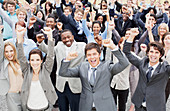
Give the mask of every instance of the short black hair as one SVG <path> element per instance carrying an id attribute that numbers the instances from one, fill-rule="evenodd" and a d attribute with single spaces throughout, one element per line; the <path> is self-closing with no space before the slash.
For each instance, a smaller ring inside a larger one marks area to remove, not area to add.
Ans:
<path id="1" fill-rule="evenodd" d="M 54 14 L 49 14 L 46 20 L 49 18 L 53 18 L 54 20 L 54 22 L 56 22 L 56 18 L 55 18 Z"/>
<path id="2" fill-rule="evenodd" d="M 149 15 L 155 18 L 155 21 L 157 21 L 157 18 L 155 14 L 151 14 Z"/>
<path id="3" fill-rule="evenodd" d="M 70 32 L 72 35 L 72 33 L 69 29 L 65 29 L 63 30 L 62 30 L 60 35 L 61 35 L 65 32 Z"/>
<path id="4" fill-rule="evenodd" d="M 150 10 L 153 10 L 155 15 L 157 12 L 157 11 L 154 7 L 150 7 L 147 9 L 147 13 L 149 13 Z"/>

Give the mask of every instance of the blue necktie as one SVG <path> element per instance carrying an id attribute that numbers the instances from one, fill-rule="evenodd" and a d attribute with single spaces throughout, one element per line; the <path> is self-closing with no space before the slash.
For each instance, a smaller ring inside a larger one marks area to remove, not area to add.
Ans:
<path id="1" fill-rule="evenodd" d="M 89 81 L 91 86 L 94 86 L 95 80 L 95 74 L 96 68 L 91 68 L 92 72 L 91 77 L 90 75 L 90 80 Z"/>
<path id="2" fill-rule="evenodd" d="M 154 67 L 149 67 L 149 70 L 146 75 L 147 79 L 147 82 L 149 82 L 149 80 L 151 77 L 152 72 L 153 68 Z"/>

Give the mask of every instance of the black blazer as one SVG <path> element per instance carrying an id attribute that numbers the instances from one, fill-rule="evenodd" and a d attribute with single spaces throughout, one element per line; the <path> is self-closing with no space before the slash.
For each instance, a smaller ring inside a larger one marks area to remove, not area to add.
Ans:
<path id="1" fill-rule="evenodd" d="M 137 87 L 133 95 L 132 100 L 136 107 L 140 108 L 145 97 L 147 111 L 166 111 L 165 94 L 165 90 L 168 80 L 170 76 L 170 66 L 167 61 L 161 62 L 159 64 L 154 71 L 152 76 L 149 81 L 148 83 L 147 81 L 146 72 L 148 69 L 149 58 L 147 57 L 142 58 L 144 59 L 140 59 L 131 53 L 130 51 L 132 44 L 133 43 L 129 43 L 125 42 L 124 46 L 123 51 L 129 60 L 129 62 L 138 68 L 139 72 L 139 79 Z"/>
<path id="2" fill-rule="evenodd" d="M 124 24 L 124 26 L 122 29 L 123 17 L 121 16 L 119 16 L 119 18 L 114 20 L 115 22 L 115 26 L 117 27 L 115 27 L 118 32 L 122 38 L 122 36 L 125 36 L 126 29 L 128 28 L 132 28 L 137 27 L 136 21 L 133 19 L 132 20 L 128 19 Z"/>
<path id="3" fill-rule="evenodd" d="M 78 42 L 83 42 L 87 43 L 87 40 L 83 31 L 83 34 L 79 35 L 78 33 L 79 31 L 76 26 L 77 24 L 73 17 L 72 16 L 72 15 L 65 16 L 62 11 L 61 7 L 57 7 L 57 9 L 56 7 L 57 13 L 61 22 L 63 23 L 64 27 L 64 29 L 69 29 L 72 33 L 74 35 L 74 39 Z"/>

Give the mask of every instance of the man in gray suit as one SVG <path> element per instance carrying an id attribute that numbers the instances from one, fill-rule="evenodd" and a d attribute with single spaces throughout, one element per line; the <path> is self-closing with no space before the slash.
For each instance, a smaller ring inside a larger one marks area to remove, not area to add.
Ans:
<path id="1" fill-rule="evenodd" d="M 136 56 L 135 56 L 130 52 L 133 40 L 139 33 L 138 29 L 134 29 L 132 30 L 131 31 L 131 35 L 127 40 L 124 45 L 124 49 L 123 50 L 130 62 L 139 69 L 139 79 L 137 87 L 132 98 L 132 101 L 135 105 L 135 111 L 166 111 L 165 95 L 165 91 L 166 85 L 168 81 L 170 74 L 170 67 L 167 61 L 162 62 L 161 59 L 161 58 L 164 54 L 164 50 L 162 44 L 155 42 L 150 43 L 148 47 L 147 52 L 148 57 L 144 57 L 143 59 L 140 59 Z"/>
<path id="2" fill-rule="evenodd" d="M 95 43 L 90 43 L 86 45 L 85 50 L 85 54 L 88 61 L 82 63 L 76 67 L 72 68 L 69 68 L 70 62 L 73 60 L 78 56 L 77 52 L 69 53 L 65 60 L 62 61 L 59 73 L 59 75 L 69 77 L 80 77 L 82 84 L 82 92 L 80 96 L 79 111 L 89 111 L 93 110 L 102 111 L 117 111 L 110 87 L 111 78 L 116 74 L 120 72 L 125 68 L 128 66 L 128 61 L 127 59 L 118 48 L 118 47 L 113 44 L 113 43 L 114 42 L 109 39 L 105 39 L 104 41 L 103 39 L 103 45 L 106 47 L 111 48 L 113 54 L 118 58 L 119 62 L 115 64 L 114 65 L 112 61 L 108 61 L 100 62 L 101 51 L 99 45 Z"/>
<path id="3" fill-rule="evenodd" d="M 82 88 L 81 82 L 79 78 L 74 78 L 62 77 L 58 75 L 58 74 L 61 64 L 62 59 L 67 56 L 69 52 L 77 51 L 79 55 L 76 59 L 72 60 L 69 66 L 70 68 L 73 67 L 77 66 L 79 64 L 83 61 L 85 60 L 85 58 L 84 49 L 86 44 L 83 42 L 77 42 L 75 41 L 71 31 L 67 29 L 66 29 L 61 32 L 61 38 L 62 42 L 58 42 L 58 43 L 54 48 L 55 53 L 57 62 L 56 80 L 56 84 L 58 99 L 59 107 L 60 111 L 69 111 L 69 104 L 70 106 L 71 111 L 78 111 L 79 107 L 78 108 L 79 104 L 80 95 Z M 46 53 L 47 51 L 47 46 L 42 39 L 38 37 L 37 40 L 39 44 L 39 48 L 44 52 Z"/>

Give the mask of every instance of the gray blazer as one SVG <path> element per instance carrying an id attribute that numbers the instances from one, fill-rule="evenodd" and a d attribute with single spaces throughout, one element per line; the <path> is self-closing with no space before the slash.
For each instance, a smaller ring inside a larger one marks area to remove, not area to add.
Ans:
<path id="1" fill-rule="evenodd" d="M 81 82 L 79 78 L 71 78 L 58 76 L 60 75 L 58 73 L 61 65 L 61 61 L 66 57 L 66 45 L 62 42 L 58 42 L 58 43 L 54 48 L 55 53 L 57 62 L 56 81 L 56 87 L 58 91 L 63 92 L 65 87 L 65 83 L 68 82 L 70 88 L 73 93 L 81 93 L 82 87 Z M 85 60 L 85 58 L 84 49 L 86 44 L 83 42 L 77 42 L 75 40 L 70 48 L 70 52 L 77 51 L 79 56 L 75 59 L 70 62 L 69 68 L 70 68 L 74 67 L 78 65 Z M 47 46 L 43 41 L 39 46 L 39 47 L 42 51 L 46 53 L 47 51 Z"/>
<path id="2" fill-rule="evenodd" d="M 57 99 L 57 96 L 54 88 L 51 81 L 50 77 L 50 73 L 51 73 L 54 60 L 54 41 L 49 41 L 48 44 L 49 44 L 48 48 L 48 52 L 46 60 L 42 65 L 39 74 L 39 79 L 42 87 L 46 96 L 46 97 L 50 104 L 54 104 Z M 24 77 L 24 79 L 21 92 L 21 96 L 22 106 L 24 111 L 26 110 L 26 106 L 29 94 L 29 90 L 30 88 L 33 75 L 33 71 L 30 65 L 27 61 L 26 56 L 25 58 L 23 50 L 23 46 L 20 42 L 20 44 L 17 44 L 18 54 L 18 58 L 20 62 L 21 69 L 23 73 Z"/>
<path id="3" fill-rule="evenodd" d="M 2 34 L 0 34 L 0 95 L 6 95 L 8 92 L 10 87 L 8 73 L 8 66 L 9 62 L 6 58 L 5 60 L 4 53 L 4 44 Z"/>
<path id="4" fill-rule="evenodd" d="M 153 73 L 153 76 L 151 77 L 149 82 L 147 82 L 146 74 L 147 68 L 148 70 L 148 65 L 149 61 L 148 57 L 144 57 L 143 59 L 140 59 L 135 56 L 130 52 L 131 46 L 133 44 L 125 42 L 123 50 L 130 62 L 134 65 L 139 69 L 139 79 L 137 87 L 135 92 L 132 98 L 132 102 L 134 103 L 136 107 L 140 108 L 140 107 L 142 104 L 144 97 L 146 100 L 146 105 L 147 111 L 166 111 L 165 95 L 165 91 L 166 85 L 170 75 L 170 68 L 169 64 L 165 61 L 160 63 L 157 67 Z"/>
<path id="5" fill-rule="evenodd" d="M 79 111 L 91 111 L 93 103 L 94 101 L 95 106 L 97 111 L 117 111 L 115 103 L 113 97 L 110 87 L 111 80 L 113 76 L 114 75 L 120 72 L 128 66 L 128 61 L 126 57 L 124 56 L 123 55 L 120 50 L 119 50 L 111 52 L 119 59 L 119 62 L 115 64 L 112 64 L 114 63 L 110 61 L 100 62 L 99 66 L 97 68 L 95 83 L 93 88 L 91 87 L 89 82 L 88 79 L 88 74 L 89 64 L 88 62 L 84 62 L 79 65 L 79 66 L 72 68 L 67 69 L 70 63 L 71 62 L 64 62 L 62 61 L 61 67 L 59 73 L 61 76 L 74 77 L 80 77 L 82 84 L 82 92 L 80 96 Z"/>

